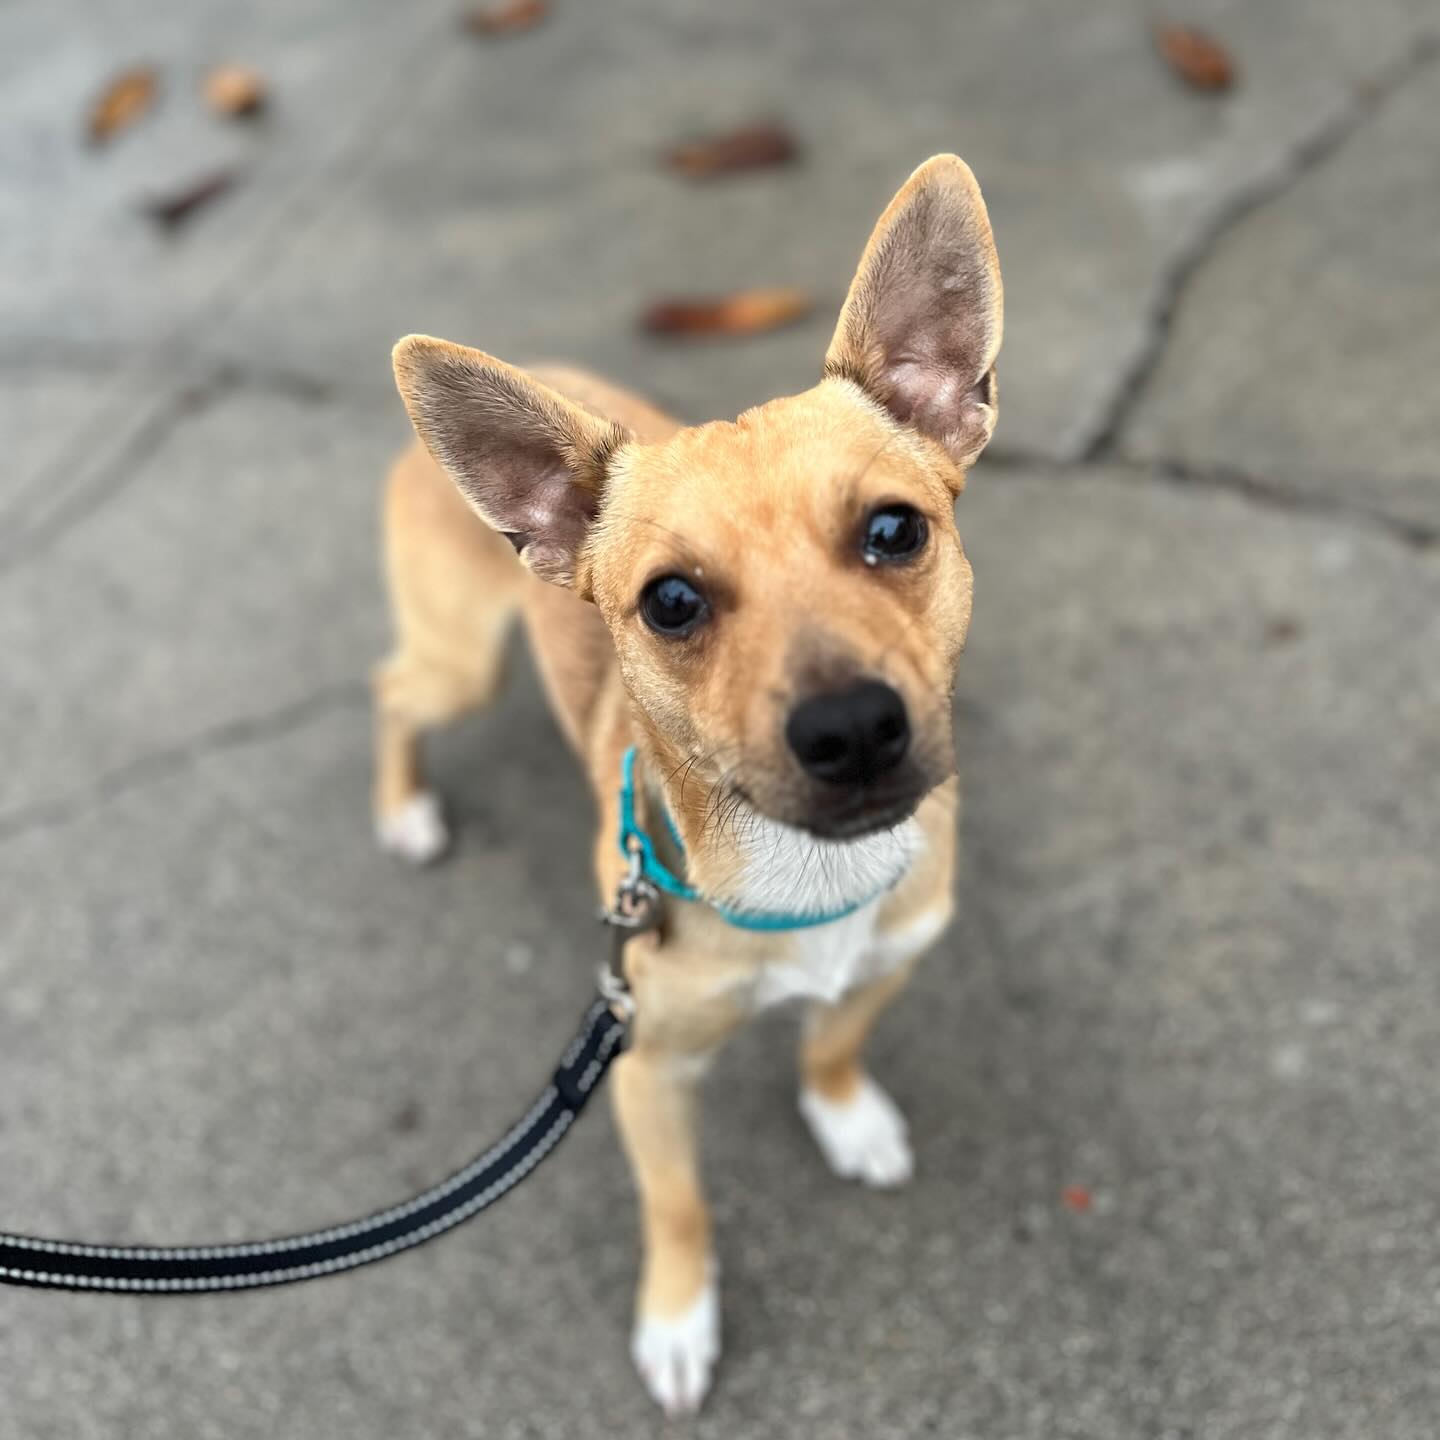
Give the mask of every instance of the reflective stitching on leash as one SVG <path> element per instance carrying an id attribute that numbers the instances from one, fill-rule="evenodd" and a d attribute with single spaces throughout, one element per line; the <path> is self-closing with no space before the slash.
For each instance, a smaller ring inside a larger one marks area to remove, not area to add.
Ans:
<path id="1" fill-rule="evenodd" d="M 197 1261 L 236 1258 L 297 1249 L 332 1242 L 399 1220 L 451 1194 L 518 1145 L 543 1113 L 559 1096 L 552 1083 L 518 1125 L 500 1142 L 452 1176 L 413 1199 L 366 1218 L 327 1229 L 267 1242 L 240 1242 L 230 1245 L 180 1247 L 102 1246 L 4 1236 L 5 1244 L 43 1253 L 123 1260 Z M 0 1276 L 10 1273 L 4 1267 L 0 1267 Z"/>
<path id="2" fill-rule="evenodd" d="M 553 1079 L 523 1118 L 498 1142 L 453 1175 L 409 1201 L 346 1224 L 266 1242 L 184 1247 L 108 1246 L 0 1234 L 0 1250 L 136 1264 L 225 1264 L 360 1239 L 360 1248 L 318 1260 L 257 1270 L 191 1275 L 103 1275 L 0 1263 L 0 1283 L 117 1293 L 199 1293 L 253 1288 L 321 1277 L 372 1263 L 420 1244 L 460 1224 L 509 1192 L 533 1171 L 565 1135 L 622 1044 L 626 1027 L 603 998 L 589 1006 L 580 1029 L 563 1053 Z M 363 1238 L 442 1203 L 523 1148 L 506 1169 L 478 1192 L 413 1228 L 366 1246 Z M 570 1074 L 592 1046 L 594 1050 L 578 1077 Z"/>

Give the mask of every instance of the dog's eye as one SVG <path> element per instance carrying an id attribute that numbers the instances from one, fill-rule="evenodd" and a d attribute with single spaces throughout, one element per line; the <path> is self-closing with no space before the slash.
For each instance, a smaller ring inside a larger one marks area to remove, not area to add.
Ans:
<path id="1" fill-rule="evenodd" d="M 915 509 L 906 504 L 887 505 L 872 512 L 865 525 L 863 552 L 867 564 L 901 562 L 918 553 L 925 543 L 928 535 L 926 519 Z"/>
<path id="2" fill-rule="evenodd" d="M 700 625 L 708 614 L 709 607 L 704 597 L 689 581 L 678 575 L 667 575 L 651 581 L 641 594 L 640 610 L 647 624 L 658 633 L 673 637 L 688 634 Z"/>

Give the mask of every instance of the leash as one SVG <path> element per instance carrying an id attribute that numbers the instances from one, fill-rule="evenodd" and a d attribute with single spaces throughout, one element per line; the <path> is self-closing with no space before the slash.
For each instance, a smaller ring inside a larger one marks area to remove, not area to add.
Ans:
<path id="1" fill-rule="evenodd" d="M 599 977 L 599 996 L 591 1005 L 543 1091 L 523 1117 L 497 1142 L 447 1178 L 405 1202 L 340 1225 L 265 1241 L 176 1247 L 113 1246 L 0 1232 L 0 1284 L 46 1289 L 133 1294 L 189 1294 L 250 1289 L 310 1280 L 359 1268 L 419 1246 L 483 1212 L 522 1182 L 553 1152 L 582 1111 L 614 1059 L 621 1053 L 634 1006 L 623 968 L 624 945 L 632 937 L 658 927 L 661 917 L 658 891 L 642 876 L 637 858 L 618 887 L 614 905 L 599 914 L 614 938 L 610 958 Z"/>
<path id="2" fill-rule="evenodd" d="M 263 1241 L 183 1246 L 105 1245 L 0 1232 L 0 1284 L 46 1289 L 131 1294 L 187 1294 L 234 1291 L 299 1282 L 350 1271 L 417 1247 L 483 1212 L 515 1188 L 553 1152 L 582 1111 L 614 1059 L 621 1053 L 634 1006 L 622 965 L 626 941 L 660 926 L 663 892 L 684 900 L 709 903 L 728 923 L 751 930 L 790 930 L 828 923 L 854 911 L 869 900 L 825 913 L 742 912 L 708 899 L 665 866 L 635 815 L 635 748 L 623 756 L 620 792 L 620 847 L 629 864 L 612 906 L 599 914 L 613 935 L 610 962 L 600 973 L 599 992 L 535 1104 L 499 1140 L 453 1174 L 409 1200 L 344 1224 Z M 683 860 L 684 845 L 666 814 L 673 840 Z"/>
<path id="3" fill-rule="evenodd" d="M 342 1225 L 265 1241 L 176 1247 L 110 1246 L 0 1233 L 0 1283 L 37 1288 L 135 1294 L 187 1294 L 248 1289 L 310 1280 L 359 1268 L 421 1245 L 489 1208 L 534 1171 L 567 1133 L 622 1047 L 626 1026 L 603 997 L 593 1002 L 543 1092 L 525 1115 L 496 1143 L 455 1173 L 410 1200 Z"/>

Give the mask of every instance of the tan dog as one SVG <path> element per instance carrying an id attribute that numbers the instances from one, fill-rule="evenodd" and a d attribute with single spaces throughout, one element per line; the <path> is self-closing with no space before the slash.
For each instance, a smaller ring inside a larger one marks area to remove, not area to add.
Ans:
<path id="1" fill-rule="evenodd" d="M 863 255 L 816 387 L 723 422 L 687 428 L 606 383 L 567 370 L 519 371 L 475 350 L 412 335 L 395 349 L 397 383 L 421 441 L 393 469 L 386 512 L 387 559 L 400 645 L 375 675 L 378 718 L 377 828 L 382 845 L 416 863 L 433 859 L 448 843 L 440 810 L 417 770 L 417 736 L 494 697 L 508 627 L 522 614 L 558 721 L 587 771 L 602 815 L 594 853 L 601 896 L 610 901 L 627 866 L 617 840 L 622 756 L 635 745 L 638 818 L 658 853 L 702 898 L 667 902 L 663 930 L 627 946 L 626 967 L 637 1010 L 629 1049 L 615 1068 L 612 1093 L 643 1206 L 644 1256 L 632 1353 L 651 1393 L 670 1412 L 698 1407 L 719 1352 L 717 1270 L 697 1165 L 693 1092 L 705 1062 L 748 1014 L 792 996 L 810 1002 L 800 1059 L 800 1110 L 837 1173 L 883 1187 L 905 1182 L 913 1166 L 903 1116 L 865 1070 L 860 1053 L 872 1024 L 950 917 L 957 799 L 950 700 L 971 613 L 972 577 L 954 522 L 953 503 L 994 425 L 1003 292 L 986 209 L 969 167 L 946 155 L 919 167 L 882 216 Z"/>

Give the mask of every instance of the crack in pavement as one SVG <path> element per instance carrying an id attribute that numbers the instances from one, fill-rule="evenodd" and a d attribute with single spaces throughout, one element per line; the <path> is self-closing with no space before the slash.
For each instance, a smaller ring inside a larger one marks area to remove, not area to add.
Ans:
<path id="1" fill-rule="evenodd" d="M 1147 331 L 1137 353 L 1123 371 L 1089 438 L 1080 448 L 1079 458 L 1090 463 L 1113 456 L 1119 437 L 1146 392 L 1163 358 L 1178 311 L 1191 281 L 1214 254 L 1220 243 L 1250 215 L 1283 195 L 1336 152 L 1361 128 L 1362 124 L 1409 81 L 1423 73 L 1440 54 L 1440 33 L 1427 32 L 1414 41 L 1404 53 L 1351 90 L 1344 103 L 1319 121 L 1312 130 L 1220 205 L 1178 249 L 1158 279 L 1148 309 Z"/>
<path id="2" fill-rule="evenodd" d="M 0 350 L 0 371 L 59 371 L 108 379 L 124 372 L 129 378 L 142 374 L 155 381 L 157 388 L 176 385 L 195 371 L 193 363 L 183 369 L 157 352 L 125 353 L 102 346 L 49 342 L 27 345 L 15 352 Z M 302 402 L 320 404 L 345 393 L 337 383 L 314 373 L 282 366 L 261 365 L 225 358 L 206 361 L 206 379 L 225 389 L 290 396 Z M 201 383 L 190 378 L 189 385 Z"/>
<path id="3" fill-rule="evenodd" d="M 7 523 L 7 543 L 0 550 L 0 579 L 38 558 L 69 531 L 122 494 L 142 474 L 144 466 L 173 436 L 181 423 L 197 417 L 239 392 L 279 396 L 305 406 L 321 406 L 337 399 L 335 389 L 319 377 L 280 369 L 258 369 L 225 362 L 216 365 L 202 378 L 173 386 L 120 446 L 60 493 L 58 500 L 27 527 L 23 519 L 13 524 L 15 513 L 24 509 L 25 494 L 1 516 Z"/>
<path id="4" fill-rule="evenodd" d="M 1039 478 L 1079 478 L 1109 474 L 1140 480 L 1154 480 L 1198 493 L 1212 489 L 1236 495 L 1264 508 L 1331 519 L 1341 523 L 1358 524 L 1418 552 L 1440 547 L 1440 530 L 1421 522 L 1402 519 L 1376 507 L 1341 500 L 1334 496 L 1286 487 L 1284 475 L 1267 478 L 1231 465 L 1200 464 L 1173 458 L 1141 459 L 1118 453 L 1075 462 L 1060 461 L 1047 454 L 1003 449 L 984 455 L 977 468 L 988 467 L 1002 471 L 1021 471 Z"/>
<path id="5" fill-rule="evenodd" d="M 0 843 L 43 829 L 72 823 L 119 796 L 154 785 L 217 754 L 278 739 L 332 713 L 354 706 L 366 700 L 366 688 L 358 682 L 332 684 L 274 710 L 224 721 L 185 740 L 136 757 L 71 794 L 26 805 L 0 815 Z"/>
<path id="6" fill-rule="evenodd" d="M 1242 496 L 1270 508 L 1326 517 L 1349 523 L 1360 523 L 1420 552 L 1430 550 L 1440 541 L 1440 530 L 1420 522 L 1397 517 L 1379 508 L 1289 488 L 1231 465 L 1194 463 L 1173 459 L 1146 462 L 1117 458 L 1104 462 L 1127 472 L 1136 471 L 1192 489 L 1215 489 Z M 1356 484 L 1356 494 L 1363 493 L 1363 486 Z"/>
<path id="7" fill-rule="evenodd" d="M 95 468 L 71 486 L 63 489 L 57 502 L 34 523 L 10 530 L 7 517 L 8 543 L 0 551 L 0 579 L 40 556 L 73 526 L 121 494 L 141 472 L 141 467 L 166 441 L 181 422 L 205 411 L 223 393 L 216 377 L 178 386 L 154 406 L 135 430 Z"/>

